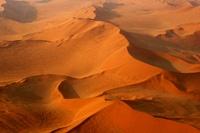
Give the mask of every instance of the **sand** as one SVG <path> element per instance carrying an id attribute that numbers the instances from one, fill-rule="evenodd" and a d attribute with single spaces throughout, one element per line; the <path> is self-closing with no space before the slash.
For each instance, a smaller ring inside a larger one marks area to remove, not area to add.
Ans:
<path id="1" fill-rule="evenodd" d="M 120 102 L 116 102 L 115 104 L 111 105 L 98 113 L 87 120 L 73 131 L 72 129 L 71 133 L 91 133 L 96 132 L 94 133 L 99 133 L 103 132 L 108 133 L 114 132 L 119 133 L 130 133 L 130 132 L 134 133 L 138 132 L 143 133 L 149 132 L 156 133 L 162 132 L 163 133 L 173 132 L 192 133 L 198 133 L 199 131 L 195 129 L 183 124 L 179 124 L 166 120 L 161 119 L 157 119 L 143 113 L 139 112 L 133 110 L 125 104 Z M 130 123 L 131 124 L 126 124 L 126 122 Z"/>
<path id="2" fill-rule="evenodd" d="M 113 133 L 139 133 L 156 133 L 160 132 L 185 133 L 198 133 L 200 128 L 200 106 L 199 102 L 200 98 L 199 84 L 200 78 L 200 57 L 199 53 L 200 21 L 200 4 L 199 0 L 111 0 L 87 0 L 83 2 L 82 0 L 26 0 L 22 1 L 9 0 L 5 1 L 0 1 L 0 5 L 4 4 L 0 9 L 0 128 L 3 133 L 12 133 L 16 132 L 25 133 L 64 133 L 69 132 L 74 133 Z"/>

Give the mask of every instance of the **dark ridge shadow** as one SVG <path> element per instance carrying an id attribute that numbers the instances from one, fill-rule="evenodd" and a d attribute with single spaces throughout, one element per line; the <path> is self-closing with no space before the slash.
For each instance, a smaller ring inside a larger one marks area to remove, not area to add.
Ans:
<path id="1" fill-rule="evenodd" d="M 126 37 L 130 44 L 128 47 L 128 51 L 130 54 L 132 56 L 137 59 L 141 61 L 157 67 L 162 68 L 169 71 L 175 72 L 179 72 L 170 62 L 157 54 L 149 49 L 147 49 L 151 46 L 147 44 L 150 42 L 136 42 L 137 38 L 135 38 L 134 34 L 128 32 L 122 31 L 121 30 L 122 34 Z M 166 49 L 164 49 L 164 50 L 158 47 L 157 51 L 158 49 L 159 51 L 157 52 L 170 52 Z M 142 43 L 146 43 L 145 45 L 147 48 L 143 47 L 142 48 Z M 156 43 L 156 41 L 154 45 L 158 45 Z M 138 39 L 140 39 L 139 37 Z M 141 41 L 143 41 L 142 39 Z"/>
<path id="2" fill-rule="evenodd" d="M 195 101 L 192 104 L 191 101 L 181 101 L 174 99 L 174 103 L 173 101 L 172 103 L 170 99 L 157 99 L 149 101 L 148 100 L 144 100 L 140 99 L 142 100 L 128 101 L 123 101 L 131 107 L 136 110 L 150 114 L 155 117 L 161 118 L 178 121 L 179 122 L 188 124 L 199 129 L 200 127 L 199 123 L 200 119 L 198 117 L 200 116 L 199 109 L 200 104 Z M 192 114 L 197 114 L 194 116 L 190 115 Z"/>
<path id="3" fill-rule="evenodd" d="M 108 21 L 114 18 L 119 17 L 121 16 L 116 12 L 114 11 L 113 10 L 121 6 L 123 6 L 123 4 L 115 3 L 111 2 L 107 2 L 103 4 L 103 7 L 98 7 L 97 5 L 96 10 L 95 12 L 96 16 L 95 20 L 106 21 Z"/>
<path id="4" fill-rule="evenodd" d="M 139 100 L 134 100 L 136 101 L 124 101 L 124 102 L 134 109 L 144 112 L 147 112 L 151 114 L 158 113 L 163 113 L 165 112 L 165 108 L 161 106 L 163 105 L 163 104 L 157 101 L 140 100 Z"/>
<path id="5" fill-rule="evenodd" d="M 189 1 L 189 2 L 193 7 L 197 7 L 200 6 L 200 2 L 198 1 L 192 0 L 194 1 Z"/>
<path id="6" fill-rule="evenodd" d="M 14 100 L 15 102 L 28 103 L 33 103 L 40 102 L 48 100 L 49 103 L 49 98 L 51 98 L 52 94 L 53 91 L 54 93 L 54 87 L 53 89 L 51 88 L 54 83 L 60 78 L 62 78 L 62 76 L 50 75 L 36 75 L 34 76 L 28 77 L 23 79 L 23 80 L 11 83 L 4 86 L 0 87 L 0 90 L 3 90 L 0 93 L 4 93 L 10 100 Z"/>
<path id="7" fill-rule="evenodd" d="M 41 1 L 37 1 L 37 3 L 47 3 L 53 0 L 39 0 Z"/>
<path id="8" fill-rule="evenodd" d="M 167 2 L 167 4 L 173 7 L 176 7 L 178 5 L 176 4 L 171 2 Z"/>
<path id="9" fill-rule="evenodd" d="M 76 91 L 77 90 L 73 90 L 75 89 L 66 81 L 63 81 L 59 86 L 59 90 L 65 99 L 69 99 L 80 98 Z"/>
<path id="10" fill-rule="evenodd" d="M 166 70 L 174 72 L 178 72 L 179 71 L 175 68 L 173 66 L 169 61 L 161 57 L 153 52 L 152 51 L 141 48 L 136 47 L 132 46 L 130 46 L 129 45 L 128 50 L 130 54 L 131 55 L 135 58 L 143 62 L 147 63 L 151 65 L 156 66 L 160 68 L 162 68 Z"/>
<path id="11" fill-rule="evenodd" d="M 31 5 L 30 6 L 29 2 L 23 1 L 7 0 L 5 1 L 7 2 L 3 5 L 4 9 L 1 13 L 1 16 L 9 19 L 23 23 L 28 23 L 32 22 L 37 19 L 37 9 Z"/>
<path id="12" fill-rule="evenodd" d="M 176 78 L 177 79 L 176 83 L 173 84 L 178 84 L 176 85 L 180 86 L 180 85 L 185 87 L 182 88 L 178 87 L 182 90 L 189 92 L 189 93 L 199 97 L 200 96 L 200 92 L 199 87 L 198 85 L 194 85 L 193 88 L 194 89 L 191 89 L 187 87 L 187 83 L 189 82 L 189 83 L 195 80 L 195 83 L 199 83 L 200 81 L 200 77 L 199 79 L 200 75 L 200 72 L 196 72 L 198 73 L 172 73 Z M 189 79 L 191 80 L 188 80 Z"/>
<path id="13" fill-rule="evenodd" d="M 199 53 L 200 51 L 200 31 L 197 31 L 192 34 L 187 36 L 183 39 L 180 41 L 183 45 L 182 46 L 182 47 L 186 47 L 191 50 Z"/>

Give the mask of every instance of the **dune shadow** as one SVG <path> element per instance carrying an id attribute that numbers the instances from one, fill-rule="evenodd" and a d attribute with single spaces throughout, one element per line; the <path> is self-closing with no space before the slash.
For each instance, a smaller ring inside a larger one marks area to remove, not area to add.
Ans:
<path id="1" fill-rule="evenodd" d="M 151 100 L 151 101 L 140 99 L 142 100 L 130 101 L 123 101 L 131 107 L 136 110 L 150 114 L 155 117 L 167 119 L 172 120 L 179 122 L 183 122 L 197 128 L 200 128 L 199 122 L 200 120 L 198 117 L 200 116 L 199 109 L 199 103 L 192 102 L 190 101 L 184 100 L 180 102 L 179 100 L 173 99 L 173 101 L 172 103 L 172 99 L 159 99 Z M 192 114 L 195 114 L 195 116 L 190 115 Z"/>
<path id="2" fill-rule="evenodd" d="M 30 4 L 29 2 L 23 1 L 7 0 L 6 1 L 5 5 L 4 3 L 3 5 L 4 9 L 1 13 L 1 16 L 9 19 L 23 23 L 27 23 L 32 22 L 37 19 L 37 9 L 31 5 Z"/>
<path id="3" fill-rule="evenodd" d="M 108 21 L 114 18 L 119 17 L 121 16 L 115 11 L 113 10 L 121 6 L 123 6 L 123 4 L 115 3 L 111 2 L 107 2 L 103 4 L 103 7 L 98 7 L 97 5 L 95 13 L 96 15 L 96 18 L 94 19 L 99 20 Z"/>
<path id="4" fill-rule="evenodd" d="M 160 114 L 165 112 L 165 109 L 162 105 L 164 104 L 157 101 L 140 100 L 135 100 L 137 101 L 124 101 L 124 102 L 134 109 L 144 112 L 146 112 L 152 114 L 156 113 L 160 113 Z"/>
<path id="5" fill-rule="evenodd" d="M 163 46 L 159 44 L 158 45 L 156 38 L 150 37 L 146 37 L 146 35 L 135 35 L 134 33 L 124 32 L 126 31 L 121 31 L 124 36 L 125 34 L 125 38 L 126 37 L 130 44 L 128 47 L 128 51 L 130 55 L 137 59 L 141 61 L 157 67 L 165 69 L 170 71 L 177 72 L 179 71 L 171 64 L 171 62 L 166 59 L 162 57 L 158 54 L 155 52 L 162 53 L 171 53 L 167 50 L 169 49 L 164 49 L 162 48 L 167 46 L 164 43 Z M 152 44 L 155 45 L 157 45 L 157 49 L 156 52 L 150 49 L 150 48 Z M 146 40 L 142 38 L 151 38 Z M 151 44 L 151 40 L 155 41 Z M 137 37 L 139 36 L 143 36 L 141 38 Z"/>
<path id="6" fill-rule="evenodd" d="M 47 3 L 53 0 L 40 0 L 36 2 L 41 3 Z"/>
<path id="7" fill-rule="evenodd" d="M 80 98 L 76 91 L 67 81 L 63 81 L 59 86 L 59 90 L 65 99 L 69 99 Z"/>
<path id="8" fill-rule="evenodd" d="M 198 1 L 192 0 L 194 1 L 189 1 L 189 2 L 193 7 L 197 7 L 200 6 L 200 2 Z"/>

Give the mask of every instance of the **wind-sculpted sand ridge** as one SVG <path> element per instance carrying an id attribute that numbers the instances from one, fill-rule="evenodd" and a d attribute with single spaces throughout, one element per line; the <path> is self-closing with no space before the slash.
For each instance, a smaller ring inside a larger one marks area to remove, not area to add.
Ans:
<path id="1" fill-rule="evenodd" d="M 71 133 L 93 133 L 93 132 L 97 133 L 101 133 L 103 132 L 108 133 L 112 132 L 123 133 L 138 132 L 143 133 L 150 132 L 155 133 L 160 132 L 165 133 L 172 132 L 193 133 L 198 133 L 199 131 L 183 124 L 179 124 L 166 120 L 154 118 L 150 116 L 143 113 L 132 110 L 130 107 L 125 104 L 121 102 L 115 102 L 115 103 L 107 107 L 87 120 L 75 129 L 70 132 Z M 132 123 L 130 124 L 126 124 L 126 122 Z M 143 124 L 145 120 L 146 124 Z"/>
<path id="2" fill-rule="evenodd" d="M 85 99 L 78 99 L 78 97 L 72 99 L 69 97 L 65 97 L 64 93 L 70 92 L 71 87 L 65 88 L 66 92 L 62 92 L 62 88 L 61 83 L 65 80 L 64 76 L 48 75 L 40 76 L 36 76 L 25 79 L 24 80 L 1 87 L 1 94 L 0 92 L 1 98 L 0 102 L 1 108 L 1 125 L 0 123 L 1 132 L 9 133 L 16 132 L 39 132 L 37 133 L 46 132 L 50 132 L 57 129 L 61 128 L 66 127 L 66 131 L 71 129 L 74 126 L 104 107 L 110 104 L 112 102 L 107 102 L 101 97 L 97 98 Z M 74 95 L 72 93 L 67 95 Z M 83 114 L 81 116 L 80 112 Z"/>
<path id="3" fill-rule="evenodd" d="M 100 69 L 106 59 L 118 50 L 126 47 L 127 43 L 126 39 L 120 34 L 118 28 L 115 27 L 107 23 L 100 22 L 96 22 L 92 20 L 85 20 L 73 19 L 60 26 L 45 31 L 30 35 L 25 36 L 23 40 L 4 42 L 1 45 L 0 52 L 1 50 L 0 61 L 1 81 L 5 80 L 20 79 L 31 75 L 50 74 L 57 74 L 66 75 L 74 77 L 82 77 L 87 76 L 104 71 Z M 56 31 L 58 34 L 54 35 Z"/>
<path id="4" fill-rule="evenodd" d="M 199 128 L 200 115 L 199 110 L 199 93 L 195 87 L 198 86 L 198 81 L 192 81 L 195 79 L 189 80 L 184 75 L 178 74 L 179 75 L 173 74 L 162 74 L 154 77 L 144 82 L 138 84 L 126 86 L 119 88 L 117 88 L 104 92 L 106 99 L 111 100 L 115 99 L 124 101 L 128 104 L 135 109 L 145 112 L 149 113 L 153 116 L 177 121 L 192 125 L 195 127 Z M 185 80 L 186 84 L 182 84 Z M 191 78 L 195 75 L 190 75 Z"/>
<path id="5" fill-rule="evenodd" d="M 139 12 L 144 8 L 148 9 L 148 10 L 152 10 L 153 14 L 157 11 L 152 9 L 159 7 L 158 5 L 154 6 L 150 6 L 144 7 L 142 4 L 137 7 L 134 12 L 138 11 L 137 17 L 134 21 L 134 17 L 124 18 L 125 17 L 132 16 L 129 10 L 133 10 L 131 9 L 140 3 L 137 0 L 135 4 L 129 5 L 131 1 L 122 1 L 118 2 L 110 1 L 104 3 L 102 7 L 96 7 L 96 12 L 95 10 L 96 15 L 95 20 L 101 20 L 105 21 L 110 22 L 115 25 L 121 29 L 121 34 L 123 34 L 129 42 L 128 48 L 129 52 L 133 57 L 138 59 L 146 63 L 156 66 L 160 67 L 168 71 L 171 71 L 185 73 L 194 73 L 200 71 L 200 66 L 198 58 L 199 55 L 197 51 L 198 47 L 198 23 L 191 24 L 198 18 L 190 19 L 190 22 L 182 21 L 178 21 L 174 23 L 173 20 L 168 20 L 172 27 L 177 26 L 182 24 L 183 34 L 182 36 L 188 34 L 195 34 L 193 35 L 189 35 L 178 40 L 181 40 L 177 43 L 173 41 L 170 41 L 170 37 L 173 36 L 173 32 L 167 32 L 165 36 L 169 35 L 169 39 L 164 39 L 161 37 L 157 37 L 148 33 L 148 30 L 152 31 L 158 28 L 155 27 L 151 29 L 146 29 L 143 31 L 146 33 L 139 32 L 129 27 L 140 27 L 135 25 L 127 25 L 130 24 L 143 24 L 140 22 L 135 21 L 140 19 L 138 17 L 148 16 L 147 17 L 152 15 L 147 14 L 143 14 Z M 162 18 L 160 24 L 165 21 L 163 17 L 168 16 L 161 13 L 166 13 L 166 10 L 170 11 L 174 11 L 178 13 L 173 13 L 174 17 L 178 17 L 180 12 L 181 13 L 182 7 L 172 9 L 164 6 L 162 10 L 158 14 L 162 14 Z M 200 11 L 197 7 L 190 7 L 191 5 L 185 0 L 187 7 L 191 8 L 183 11 L 186 16 L 190 13 L 193 15 L 197 13 L 191 13 L 194 10 Z M 157 16 L 152 16 L 154 18 L 148 18 L 142 21 L 147 22 L 154 20 L 158 20 Z M 159 28 L 160 32 L 165 32 L 167 29 L 160 29 Z M 123 24 L 123 19 L 127 20 Z M 143 29 L 144 27 L 149 28 L 144 25 L 142 25 Z M 160 4 L 160 1 L 157 1 L 157 4 Z M 102 15 L 107 13 L 108 16 Z M 177 0 L 177 3 L 181 4 Z M 159 33 L 155 33 L 159 36 Z M 167 26 L 163 26 L 166 28 Z M 127 11 L 125 10 L 130 9 Z M 125 27 L 128 26 L 128 28 Z"/>
<path id="6" fill-rule="evenodd" d="M 137 0 L 133 1 L 129 0 L 89 0 L 85 1 L 77 0 L 72 1 L 68 0 L 33 1 L 35 0 L 15 1 L 9 0 L 0 11 L 0 102 L 0 128 L 2 132 L 9 133 L 17 132 L 28 133 L 64 133 L 68 132 L 93 133 L 108 133 L 113 132 L 126 133 L 139 132 L 157 133 L 164 132 L 199 133 L 198 129 L 200 121 L 199 106 L 200 92 L 198 87 L 200 79 L 200 69 L 198 49 L 199 35 L 200 10 L 198 1 L 178 0 Z M 26 18 L 22 15 L 18 18 L 19 12 L 24 12 L 25 8 L 29 14 Z M 27 7 L 20 10 L 19 7 Z M 16 7 L 17 11 L 13 12 Z"/>

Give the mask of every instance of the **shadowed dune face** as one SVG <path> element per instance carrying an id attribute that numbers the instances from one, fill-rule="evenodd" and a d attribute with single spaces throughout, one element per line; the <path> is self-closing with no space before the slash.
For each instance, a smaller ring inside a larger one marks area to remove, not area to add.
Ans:
<path id="1" fill-rule="evenodd" d="M 30 6 L 29 2 L 23 1 L 7 0 L 5 1 L 7 2 L 3 5 L 4 9 L 2 13 L 1 13 L 3 17 L 16 21 L 23 23 L 27 23 L 35 21 L 37 18 L 37 9 L 31 5 Z"/>
<path id="2" fill-rule="evenodd" d="M 200 125 L 200 92 L 199 88 L 200 78 L 200 59 L 199 48 L 200 14 L 199 0 L 6 0 L 4 6 L 4 10 L 1 10 L 0 25 L 0 132 L 5 133 L 64 133 L 68 132 L 75 133 L 170 133 L 199 133 Z M 0 0 L 0 5 L 4 2 Z"/>
<path id="3" fill-rule="evenodd" d="M 192 45 L 188 46 L 183 44 L 183 46 L 177 44 L 168 40 L 164 40 L 150 36 L 146 35 L 131 33 L 126 32 L 122 32 L 126 37 L 130 43 L 130 45 L 128 48 L 130 54 L 135 58 L 152 65 L 157 66 L 169 71 L 185 73 L 190 73 L 199 72 L 200 70 L 200 66 L 198 56 L 199 56 L 198 49 L 198 45 Z M 192 35 L 190 40 L 189 37 L 187 37 L 184 42 L 194 40 L 198 39 L 193 36 Z M 191 50 L 191 49 L 196 49 L 192 51 Z M 162 47 L 165 46 L 165 48 Z"/>
<path id="4" fill-rule="evenodd" d="M 195 7 L 200 6 L 200 1 L 198 0 L 189 0 L 189 1 L 192 5 L 193 6 Z"/>
<path id="5" fill-rule="evenodd" d="M 67 99 L 80 98 L 76 91 L 67 81 L 63 81 L 59 86 L 59 90 L 65 99 Z"/>
<path id="6" fill-rule="evenodd" d="M 56 98 L 60 98 L 58 87 L 64 78 L 61 76 L 45 75 L 47 76 L 36 76 L 25 79 L 20 82 L 13 83 L 3 87 L 5 89 L 1 89 L 9 98 L 17 102 L 34 103 L 47 102 L 52 102 L 52 100 L 56 100 Z M 41 89 L 42 88 L 44 89 Z"/>
<path id="7" fill-rule="evenodd" d="M 158 38 L 174 43 L 174 45 L 178 46 L 178 47 L 187 49 L 197 53 L 200 51 L 200 31 L 198 26 L 196 29 L 198 31 L 195 31 L 192 33 L 188 35 L 183 36 L 183 37 L 179 35 L 177 34 L 179 33 L 174 33 L 177 31 L 173 30 L 166 31 L 166 33 L 158 36 Z M 171 32 L 171 34 L 169 37 L 169 32 Z M 185 30 L 183 29 L 182 29 L 183 31 Z"/>

